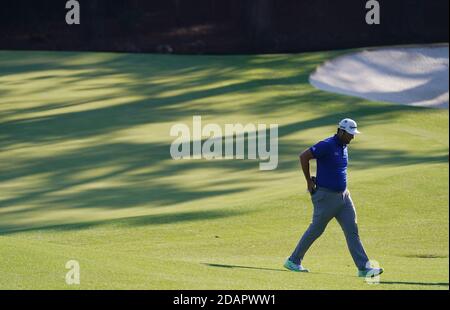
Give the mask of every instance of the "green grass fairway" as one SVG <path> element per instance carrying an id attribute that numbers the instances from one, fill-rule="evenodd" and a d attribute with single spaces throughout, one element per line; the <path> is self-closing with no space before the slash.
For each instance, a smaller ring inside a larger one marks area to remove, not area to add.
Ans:
<path id="1" fill-rule="evenodd" d="M 2 51 L 0 57 L 0 289 L 421 289 L 449 289 L 449 143 L 449 111 L 378 103 L 322 92 L 308 85 L 308 76 L 320 63 L 337 55 L 329 52 L 292 55 L 243 56 L 188 56 L 97 53 L 19 52 Z M 311 220 L 312 208 L 298 164 L 298 153 L 312 144 L 333 134 L 338 121 L 345 117 L 355 118 L 362 133 L 350 146 L 349 188 L 357 208 L 361 237 L 370 257 L 386 268 L 379 285 L 370 285 L 358 277 L 340 228 L 334 220 L 305 257 L 304 265 L 311 270 L 309 275 L 285 271 L 282 266 Z M 173 139 L 168 132 L 176 122 L 191 125 L 193 115 L 201 115 L 203 123 L 252 123 L 279 124 L 279 166 L 275 171 L 259 171 L 259 160 L 172 160 L 169 151 Z M 66 262 L 72 259 L 79 261 L 81 268 L 81 286 L 65 284 Z"/>

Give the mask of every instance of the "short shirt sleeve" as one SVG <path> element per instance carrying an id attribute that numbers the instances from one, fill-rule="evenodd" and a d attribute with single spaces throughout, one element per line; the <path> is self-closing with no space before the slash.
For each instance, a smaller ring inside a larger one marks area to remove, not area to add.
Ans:
<path id="1" fill-rule="evenodd" d="M 322 158 L 329 154 L 331 151 L 331 149 L 330 144 L 324 141 L 321 141 L 319 142 L 310 148 L 310 150 L 315 158 L 317 159 Z"/>

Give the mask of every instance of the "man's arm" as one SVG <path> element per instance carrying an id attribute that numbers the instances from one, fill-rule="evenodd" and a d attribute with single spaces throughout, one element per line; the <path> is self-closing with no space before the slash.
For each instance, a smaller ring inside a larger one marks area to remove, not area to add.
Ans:
<path id="1" fill-rule="evenodd" d="M 305 178 L 307 182 L 307 188 L 310 193 L 312 193 L 315 189 L 315 184 L 311 178 L 310 171 L 310 166 L 309 161 L 315 158 L 310 150 L 311 149 L 307 149 L 301 153 L 300 156 L 300 162 Z"/>

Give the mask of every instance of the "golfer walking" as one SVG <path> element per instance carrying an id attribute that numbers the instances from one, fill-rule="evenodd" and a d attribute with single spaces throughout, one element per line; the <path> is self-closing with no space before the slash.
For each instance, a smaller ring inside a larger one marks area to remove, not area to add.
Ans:
<path id="1" fill-rule="evenodd" d="M 347 118 L 342 120 L 338 126 L 337 134 L 316 144 L 303 152 L 300 156 L 300 163 L 307 182 L 307 186 L 314 208 L 312 222 L 302 237 L 291 256 L 286 260 L 284 267 L 292 271 L 303 272 L 309 272 L 301 263 L 306 253 L 315 240 L 323 233 L 328 223 L 335 218 L 343 229 L 348 247 L 354 262 L 358 269 L 358 276 L 364 277 L 369 276 L 376 276 L 382 273 L 384 269 L 370 267 L 369 260 L 359 237 L 355 209 L 347 187 L 347 171 L 348 157 L 347 146 L 358 132 L 356 121 Z M 309 160 L 317 159 L 317 178 L 311 177 Z"/>

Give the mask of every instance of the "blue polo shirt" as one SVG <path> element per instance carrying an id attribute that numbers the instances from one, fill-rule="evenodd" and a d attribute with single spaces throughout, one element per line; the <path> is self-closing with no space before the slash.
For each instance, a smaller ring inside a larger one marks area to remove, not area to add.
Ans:
<path id="1" fill-rule="evenodd" d="M 335 191 L 345 191 L 347 184 L 347 173 L 348 157 L 347 146 L 341 143 L 337 135 L 334 136 L 319 142 L 310 148 L 310 150 L 317 161 L 317 174 L 316 178 L 317 186 L 326 188 Z"/>

